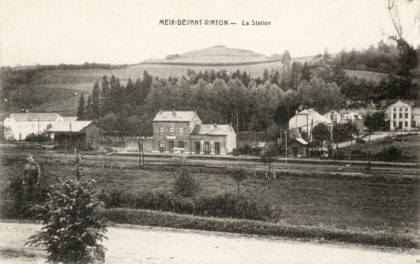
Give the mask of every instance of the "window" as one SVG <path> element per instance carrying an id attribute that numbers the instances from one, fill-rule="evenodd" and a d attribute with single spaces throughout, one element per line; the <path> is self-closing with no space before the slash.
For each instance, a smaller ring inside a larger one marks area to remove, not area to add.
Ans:
<path id="1" fill-rule="evenodd" d="M 180 148 L 184 148 L 184 142 L 183 141 L 179 141 L 178 144 L 179 149 Z"/>
<path id="2" fill-rule="evenodd" d="M 399 113 L 399 118 L 402 118 L 402 113 Z"/>
<path id="3" fill-rule="evenodd" d="M 405 118 L 408 118 L 408 113 L 405 113 Z"/>
<path id="4" fill-rule="evenodd" d="M 405 108 L 405 111 L 408 111 L 408 108 Z"/>
<path id="5" fill-rule="evenodd" d="M 179 129 L 179 135 L 183 135 L 184 134 L 184 130 L 181 126 Z"/>
<path id="6" fill-rule="evenodd" d="M 160 136 L 161 135 L 164 135 L 165 131 L 164 127 L 161 127 L 159 131 Z"/>
<path id="7" fill-rule="evenodd" d="M 405 127 L 408 127 L 408 121 L 405 121 Z"/>
<path id="8" fill-rule="evenodd" d="M 402 108 L 400 108 L 399 111 L 402 111 Z"/>
<path id="9" fill-rule="evenodd" d="M 169 135 L 173 135 L 174 133 L 174 129 L 175 128 L 171 127 L 169 129 Z"/>
<path id="10" fill-rule="evenodd" d="M 396 111 L 396 108 L 394 108 L 394 111 Z"/>
<path id="11" fill-rule="evenodd" d="M 396 122 L 394 120 L 393 125 L 394 129 L 396 126 Z"/>
<path id="12" fill-rule="evenodd" d="M 394 113 L 393 116 L 394 120 L 397 116 L 396 113 Z"/>
<path id="13" fill-rule="evenodd" d="M 165 146 L 165 141 L 160 141 L 159 144 L 160 148 L 164 148 Z"/>
<path id="14" fill-rule="evenodd" d="M 415 121 L 411 121 L 411 125 L 412 127 L 416 127 L 416 122 Z"/>

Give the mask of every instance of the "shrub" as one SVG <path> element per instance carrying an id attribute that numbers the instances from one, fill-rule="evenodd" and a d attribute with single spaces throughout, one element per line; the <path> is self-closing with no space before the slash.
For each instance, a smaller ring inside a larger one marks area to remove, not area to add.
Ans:
<path id="1" fill-rule="evenodd" d="M 50 139 L 46 134 L 42 134 L 36 135 L 33 133 L 32 133 L 27 136 L 26 135 L 25 141 L 30 142 L 42 142 L 49 141 Z"/>
<path id="2" fill-rule="evenodd" d="M 394 146 L 392 146 L 385 148 L 383 151 L 377 154 L 377 158 L 381 160 L 393 160 L 391 161 L 401 160 L 403 157 L 401 149 Z"/>
<path id="3" fill-rule="evenodd" d="M 184 214 L 191 214 L 203 216 L 223 217 L 227 217 L 243 219 L 264 220 L 276 220 L 280 212 L 266 202 L 257 202 L 253 197 L 242 195 L 238 196 L 231 193 L 225 193 L 212 196 L 202 196 L 194 198 L 186 198 L 166 191 L 152 192 L 143 192 L 135 195 L 127 193 L 120 195 L 121 199 L 115 200 L 112 195 L 107 194 L 103 191 L 100 196 L 102 201 L 106 204 L 107 208 L 125 207 L 137 209 L 147 209 L 152 210 L 167 211 Z"/>
<path id="4" fill-rule="evenodd" d="M 41 205 L 37 205 L 35 209 L 37 213 L 36 218 L 42 221 L 44 225 L 41 231 L 30 237 L 26 244 L 44 246 L 48 253 L 47 259 L 49 262 L 76 263 L 89 263 L 94 260 L 89 250 L 91 249 L 98 255 L 100 260 L 104 261 L 104 247 L 97 242 L 102 241 L 106 229 L 105 224 L 95 213 L 96 209 L 100 208 L 101 203 L 93 201 L 92 181 L 85 183 L 80 183 L 79 181 L 69 179 L 62 182 L 58 188 L 51 187 L 49 194 L 49 199 Z"/>
<path id="5" fill-rule="evenodd" d="M 182 168 L 181 167 L 179 176 L 175 179 L 174 189 L 175 193 L 185 198 L 188 198 L 194 196 L 199 190 L 199 186 L 195 179 L 191 176 L 188 168 Z"/>
<path id="6" fill-rule="evenodd" d="M 247 178 L 247 170 L 243 168 L 237 167 L 227 168 L 227 174 L 231 176 L 231 177 L 235 182 L 237 186 L 237 194 L 239 197 L 240 187 L 240 183 Z"/>
<path id="7" fill-rule="evenodd" d="M 364 144 L 365 142 L 365 140 L 358 138 L 357 140 L 356 138 L 356 143 L 359 144 Z"/>

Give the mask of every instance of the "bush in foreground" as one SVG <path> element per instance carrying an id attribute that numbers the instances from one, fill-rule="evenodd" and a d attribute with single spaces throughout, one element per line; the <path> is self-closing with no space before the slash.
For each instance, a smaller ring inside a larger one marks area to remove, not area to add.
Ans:
<path id="1" fill-rule="evenodd" d="M 83 184 L 76 180 L 67 179 L 57 188 L 52 187 L 48 199 L 44 204 L 36 206 L 35 210 L 37 213 L 36 218 L 42 221 L 44 225 L 41 231 L 30 237 L 26 244 L 44 246 L 48 254 L 47 261 L 55 263 L 91 263 L 94 259 L 104 261 L 105 249 L 99 242 L 103 239 L 106 231 L 105 222 L 98 217 L 95 210 L 101 206 L 101 202 L 94 202 L 92 197 L 93 193 L 92 188 L 93 180 Z"/>

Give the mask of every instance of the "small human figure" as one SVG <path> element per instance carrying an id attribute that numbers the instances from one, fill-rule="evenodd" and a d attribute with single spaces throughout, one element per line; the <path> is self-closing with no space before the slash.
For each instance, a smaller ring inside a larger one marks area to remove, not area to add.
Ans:
<path id="1" fill-rule="evenodd" d="M 41 174 L 41 170 L 39 164 L 35 162 L 33 155 L 27 155 L 27 163 L 25 164 L 21 179 L 22 179 L 23 193 L 23 197 L 24 201 L 31 203 L 32 202 L 36 202 L 40 200 L 40 194 L 41 196 L 40 188 Z"/>

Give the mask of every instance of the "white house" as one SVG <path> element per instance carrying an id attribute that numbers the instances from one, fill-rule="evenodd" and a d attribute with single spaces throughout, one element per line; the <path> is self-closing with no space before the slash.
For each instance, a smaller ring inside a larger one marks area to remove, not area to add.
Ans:
<path id="1" fill-rule="evenodd" d="M 390 122 L 390 131 L 401 130 L 412 130 L 416 128 L 420 127 L 420 109 L 416 108 L 412 108 L 410 105 L 400 100 L 393 104 L 388 107 L 388 114 Z"/>
<path id="2" fill-rule="evenodd" d="M 337 123 L 341 123 L 342 119 L 342 116 L 340 112 L 341 111 L 331 110 L 328 112 L 327 112 L 324 116 L 329 119 L 332 121 L 330 122 Z"/>
<path id="3" fill-rule="evenodd" d="M 340 123 L 355 122 L 358 120 L 363 120 L 363 115 L 362 111 L 358 110 L 342 110 L 338 111 L 334 110 L 331 110 L 324 115 L 324 116 L 329 119 L 334 123 Z"/>
<path id="4" fill-rule="evenodd" d="M 308 134 L 309 138 L 312 133 L 312 129 L 318 124 L 322 123 L 328 126 L 332 126 L 333 122 L 329 118 L 322 115 L 317 112 L 313 109 L 306 109 L 304 110 L 299 112 L 289 120 L 289 129 L 292 134 L 295 135 L 302 134 L 300 133 L 304 132 Z"/>
<path id="5" fill-rule="evenodd" d="M 25 140 L 26 137 L 31 134 L 35 134 L 36 135 L 44 133 L 55 124 L 58 122 L 69 121 L 73 121 L 77 119 L 77 117 L 63 117 L 56 113 L 12 113 L 3 121 L 4 129 L 4 140 Z"/>

